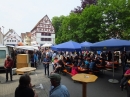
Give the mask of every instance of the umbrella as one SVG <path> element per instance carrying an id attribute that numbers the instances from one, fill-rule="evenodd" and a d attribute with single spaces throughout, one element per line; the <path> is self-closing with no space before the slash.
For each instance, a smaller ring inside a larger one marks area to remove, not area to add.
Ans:
<path id="1" fill-rule="evenodd" d="M 18 42 L 17 46 L 18 45 L 19 46 L 23 46 L 24 44 L 22 42 Z"/>
<path id="2" fill-rule="evenodd" d="M 86 48 L 96 51 L 100 50 L 105 51 L 115 51 L 124 50 L 124 48 L 130 48 L 130 41 L 126 40 L 114 39 L 110 39 L 106 40 L 92 44 L 91 46 L 86 47 Z M 114 64 L 113 67 L 113 79 L 109 79 L 109 82 L 115 83 L 119 82 L 115 79 L 114 78 Z M 114 62 L 114 58 L 113 56 L 113 60 Z"/>
<path id="3" fill-rule="evenodd" d="M 81 51 L 81 44 L 73 41 L 71 40 L 69 41 L 64 43 L 58 44 L 60 45 L 52 46 L 51 48 L 52 50 L 63 51 Z"/>

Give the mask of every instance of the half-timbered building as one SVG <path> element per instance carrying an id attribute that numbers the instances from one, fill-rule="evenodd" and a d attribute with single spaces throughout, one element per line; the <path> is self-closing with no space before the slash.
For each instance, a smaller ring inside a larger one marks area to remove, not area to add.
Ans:
<path id="1" fill-rule="evenodd" d="M 36 25 L 31 31 L 31 36 L 32 34 L 31 38 L 31 42 L 37 42 L 39 44 L 43 44 L 48 43 L 55 44 L 55 31 L 53 26 L 48 16 L 46 14 Z"/>

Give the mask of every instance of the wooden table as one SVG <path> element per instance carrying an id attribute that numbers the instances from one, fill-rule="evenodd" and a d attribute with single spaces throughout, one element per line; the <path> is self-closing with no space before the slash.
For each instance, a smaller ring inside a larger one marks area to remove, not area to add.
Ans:
<path id="1" fill-rule="evenodd" d="M 129 85 L 130 84 L 130 80 L 128 80 Z"/>
<path id="2" fill-rule="evenodd" d="M 28 73 L 32 71 L 35 71 L 36 69 L 37 68 L 29 67 L 22 67 L 24 68 L 20 68 L 16 70 L 17 74 L 21 74 Z"/>
<path id="3" fill-rule="evenodd" d="M 82 97 L 86 97 L 87 95 L 86 91 L 87 89 L 87 83 L 91 82 L 95 82 L 98 77 L 94 75 L 90 74 L 80 73 L 81 74 L 77 74 L 72 77 L 73 80 L 77 81 L 82 82 Z"/>

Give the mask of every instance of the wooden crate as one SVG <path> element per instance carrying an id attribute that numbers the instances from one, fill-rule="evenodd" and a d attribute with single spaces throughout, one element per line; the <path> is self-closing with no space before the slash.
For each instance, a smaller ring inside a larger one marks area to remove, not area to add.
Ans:
<path id="1" fill-rule="evenodd" d="M 29 66 L 28 63 L 16 63 L 16 68 L 18 69 L 19 68 L 28 67 Z"/>
<path id="2" fill-rule="evenodd" d="M 29 55 L 27 54 L 18 54 L 17 57 L 16 63 L 29 63 Z"/>

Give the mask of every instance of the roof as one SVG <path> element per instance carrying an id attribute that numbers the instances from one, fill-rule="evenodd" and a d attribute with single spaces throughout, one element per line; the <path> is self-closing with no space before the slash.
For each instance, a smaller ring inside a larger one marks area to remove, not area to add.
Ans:
<path id="1" fill-rule="evenodd" d="M 29 37 L 31 37 L 31 32 L 26 32 L 26 36 Z"/>
<path id="2" fill-rule="evenodd" d="M 4 33 L 4 38 L 9 32 L 13 32 L 13 29 L 9 29 L 9 30 L 5 35 Z"/>
<path id="3" fill-rule="evenodd" d="M 25 33 L 21 33 L 21 37 L 23 40 L 26 34 Z"/>
<path id="4" fill-rule="evenodd" d="M 4 33 L 4 37 L 10 32 L 15 32 L 18 36 L 18 37 L 22 38 L 12 29 L 8 29 L 10 30 L 5 34 Z"/>
<path id="5" fill-rule="evenodd" d="M 49 18 L 46 14 L 34 27 L 31 31 L 32 32 L 38 25 L 45 17 L 48 17 L 49 20 Z"/>

